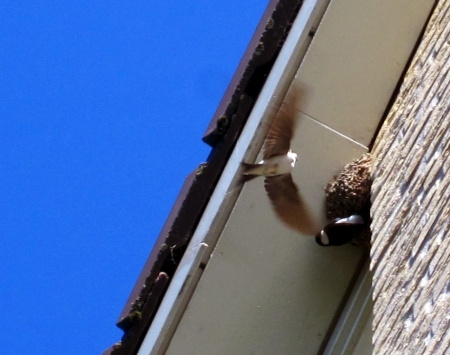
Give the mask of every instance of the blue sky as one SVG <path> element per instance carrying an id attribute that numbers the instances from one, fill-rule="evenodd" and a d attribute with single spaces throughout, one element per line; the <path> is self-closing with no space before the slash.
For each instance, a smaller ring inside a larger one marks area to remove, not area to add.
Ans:
<path id="1" fill-rule="evenodd" d="M 2 241 L 0 264 L 2 290 L 0 294 L 2 353 L 10 355 L 21 354 L 98 354 L 120 339 L 122 333 L 115 324 L 187 175 L 206 159 L 210 150 L 201 138 L 267 5 L 268 0 L 224 1 L 187 0 L 171 1 L 42 1 L 3 0 L 0 6 L 0 227 Z"/>

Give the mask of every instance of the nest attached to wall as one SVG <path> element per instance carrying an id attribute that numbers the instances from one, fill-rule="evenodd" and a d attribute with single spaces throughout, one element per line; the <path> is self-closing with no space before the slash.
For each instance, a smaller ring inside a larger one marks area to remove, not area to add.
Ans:
<path id="1" fill-rule="evenodd" d="M 372 157 L 369 153 L 365 153 L 361 158 L 357 159 L 346 165 L 340 173 L 334 176 L 334 180 L 328 183 L 325 188 L 326 198 L 326 205 L 327 217 L 331 220 L 338 218 L 344 218 L 354 214 L 359 214 L 366 218 L 370 218 L 370 197 L 372 181 L 371 176 Z"/>

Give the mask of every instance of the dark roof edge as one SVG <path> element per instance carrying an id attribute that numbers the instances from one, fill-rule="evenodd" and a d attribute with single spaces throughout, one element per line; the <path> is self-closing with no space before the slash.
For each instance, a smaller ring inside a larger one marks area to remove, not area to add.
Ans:
<path id="1" fill-rule="evenodd" d="M 235 110 L 239 96 L 244 92 L 251 96 L 255 95 L 257 97 L 277 56 L 285 38 L 300 7 L 303 2 L 302 0 L 272 0 L 268 5 L 236 70 L 218 107 L 203 137 L 203 141 L 213 147 L 217 144 L 221 137 L 226 132 L 226 126 Z M 289 18 L 289 14 L 294 15 Z M 284 12 L 283 16 L 280 12 Z"/>
<path id="2" fill-rule="evenodd" d="M 136 353 L 152 321 L 157 309 L 202 214 L 253 106 L 261 90 L 303 1 L 299 0 L 271 0 L 230 83 L 218 108 L 203 138 L 204 141 L 213 147 L 207 162 L 202 164 L 187 177 L 178 197 L 121 314 L 117 323 L 118 327 L 124 330 L 123 340 L 102 353 L 114 355 L 124 354 L 129 355 Z"/>

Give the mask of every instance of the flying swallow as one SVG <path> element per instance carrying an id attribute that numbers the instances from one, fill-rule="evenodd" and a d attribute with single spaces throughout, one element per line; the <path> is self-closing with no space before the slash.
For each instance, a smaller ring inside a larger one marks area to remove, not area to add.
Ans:
<path id="1" fill-rule="evenodd" d="M 263 160 L 256 164 L 251 164 L 243 163 L 244 169 L 243 176 L 247 181 L 254 177 L 261 176 L 265 176 L 264 186 L 269 198 L 276 213 L 281 220 L 290 227 L 302 233 L 314 235 L 312 223 L 307 210 L 306 210 L 299 194 L 298 188 L 292 178 L 291 172 L 294 167 L 297 160 L 297 154 L 290 149 L 290 145 L 295 127 L 295 102 L 284 101 L 281 106 L 267 135 L 263 148 Z M 295 90 L 291 93 L 295 95 L 294 99 L 298 100 L 298 90 Z"/>
<path id="2" fill-rule="evenodd" d="M 324 229 L 316 235 L 316 241 L 319 245 L 324 246 L 339 246 L 350 242 L 359 236 L 367 227 L 364 220 L 362 216 L 358 215 L 351 215 L 350 217 L 344 218 L 337 218 L 331 223 L 324 227 Z"/>

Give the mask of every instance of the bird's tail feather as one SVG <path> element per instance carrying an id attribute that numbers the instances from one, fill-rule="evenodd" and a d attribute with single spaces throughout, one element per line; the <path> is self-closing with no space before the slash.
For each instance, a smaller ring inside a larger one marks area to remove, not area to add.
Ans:
<path id="1" fill-rule="evenodd" d="M 241 184 L 245 183 L 259 176 L 258 174 L 252 174 L 251 170 L 252 171 L 255 168 L 259 166 L 259 164 L 254 164 L 246 163 L 242 162 L 241 165 L 243 171 L 240 178 L 238 183 Z"/>
<path id="2" fill-rule="evenodd" d="M 262 165 L 260 164 L 253 164 L 241 162 L 241 166 L 243 170 L 243 174 L 246 175 L 257 175 L 255 176 L 261 175 L 261 169 Z"/>

